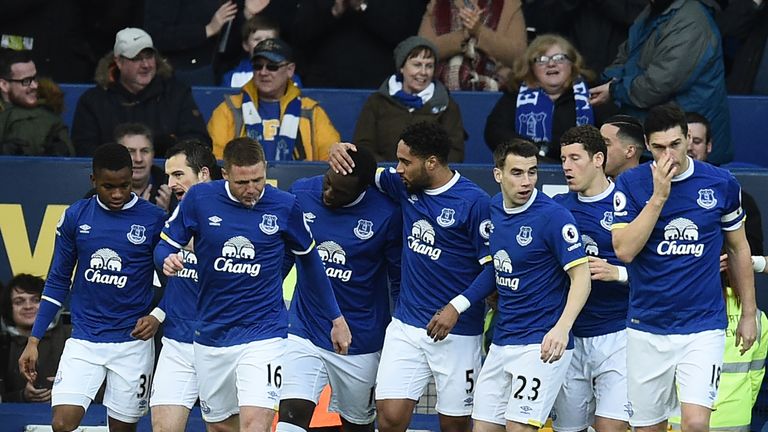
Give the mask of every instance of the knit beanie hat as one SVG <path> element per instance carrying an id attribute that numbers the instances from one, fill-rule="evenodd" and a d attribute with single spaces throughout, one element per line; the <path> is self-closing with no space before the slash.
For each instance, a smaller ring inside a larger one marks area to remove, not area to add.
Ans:
<path id="1" fill-rule="evenodd" d="M 411 36 L 398 44 L 394 50 L 394 57 L 396 70 L 399 70 L 404 64 L 407 59 L 408 54 L 415 48 L 422 47 L 429 49 L 433 54 L 436 60 L 437 58 L 437 48 L 428 40 L 419 36 Z"/>

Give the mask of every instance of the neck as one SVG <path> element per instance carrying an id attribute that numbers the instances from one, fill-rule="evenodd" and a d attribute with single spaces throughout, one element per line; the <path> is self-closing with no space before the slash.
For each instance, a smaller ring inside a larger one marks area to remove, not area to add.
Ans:
<path id="1" fill-rule="evenodd" d="M 137 195 L 141 197 L 145 191 L 149 186 L 149 178 L 132 182 L 132 186 L 133 192 Z"/>
<path id="2" fill-rule="evenodd" d="M 432 189 L 436 189 L 446 185 L 454 176 L 454 172 L 447 166 L 442 166 L 436 170 L 431 177 L 431 180 L 429 188 Z"/>
<path id="3" fill-rule="evenodd" d="M 678 173 L 675 175 L 679 175 L 686 171 L 689 167 L 690 162 L 688 157 L 686 155 L 680 162 L 680 169 Z"/>
<path id="4" fill-rule="evenodd" d="M 31 333 L 32 328 L 31 328 L 16 326 L 16 329 L 20 335 L 28 337 L 32 334 Z"/>
<path id="5" fill-rule="evenodd" d="M 609 186 L 611 184 L 605 174 L 601 172 L 581 194 L 582 195 L 588 197 L 592 197 L 604 192 Z"/>

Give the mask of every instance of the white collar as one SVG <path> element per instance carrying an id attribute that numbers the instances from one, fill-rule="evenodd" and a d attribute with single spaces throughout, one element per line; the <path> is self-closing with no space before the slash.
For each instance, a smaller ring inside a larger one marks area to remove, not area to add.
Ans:
<path id="1" fill-rule="evenodd" d="M 347 208 L 348 207 L 352 207 L 356 205 L 363 200 L 364 197 L 366 193 L 366 191 L 363 191 L 355 200 L 348 204 L 341 207 Z"/>
<path id="2" fill-rule="evenodd" d="M 228 180 L 226 181 L 225 182 L 225 189 L 228 196 L 231 200 L 244 206 L 245 205 L 241 202 L 231 193 Z M 258 203 L 264 195 L 266 188 L 266 184 L 265 186 L 262 190 L 256 203 Z"/>
<path id="3" fill-rule="evenodd" d="M 131 192 L 132 198 L 122 206 L 120 210 L 126 210 L 131 208 L 137 203 L 139 198 L 138 197 L 135 193 Z M 96 199 L 99 206 L 108 211 L 112 211 L 109 207 L 102 203 L 98 197 L 98 195 L 96 195 Z"/>
<path id="4" fill-rule="evenodd" d="M 528 209 L 532 204 L 535 200 L 538 194 L 538 189 L 534 188 L 528 201 L 524 205 L 517 207 L 512 208 L 508 208 L 503 202 L 503 195 L 502 198 L 502 205 L 505 213 L 510 214 L 518 214 L 522 213 Z"/>
<path id="5" fill-rule="evenodd" d="M 615 184 L 608 177 L 609 184 L 607 188 L 602 192 L 594 196 L 586 196 L 579 193 L 577 195 L 579 202 L 597 202 L 602 200 L 611 194 L 615 188 Z"/>
<path id="6" fill-rule="evenodd" d="M 694 172 L 694 161 L 690 156 L 686 156 L 688 163 L 688 168 L 683 172 L 678 174 L 671 179 L 672 182 L 676 182 L 684 180 L 690 177 Z M 653 166 L 657 166 L 656 161 L 652 161 Z"/>
<path id="7" fill-rule="evenodd" d="M 444 185 L 440 187 L 432 189 L 424 189 L 424 193 L 427 195 L 432 195 L 432 196 L 441 194 L 449 189 L 457 183 L 460 177 L 459 171 L 454 171 L 453 177 Z"/>

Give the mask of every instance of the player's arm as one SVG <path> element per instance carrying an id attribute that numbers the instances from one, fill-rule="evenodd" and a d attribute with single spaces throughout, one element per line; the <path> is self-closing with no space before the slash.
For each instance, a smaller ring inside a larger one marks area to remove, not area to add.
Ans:
<path id="1" fill-rule="evenodd" d="M 570 285 L 564 309 L 560 317 L 553 328 L 544 336 L 541 346 L 541 359 L 546 362 L 553 363 L 561 358 L 567 347 L 569 334 L 574 322 L 581 311 L 588 298 L 591 289 L 590 274 L 590 270 L 586 260 L 581 260 L 571 263 L 575 264 L 566 270 L 570 279 Z"/>
<path id="2" fill-rule="evenodd" d="M 589 264 L 589 268 L 591 275 L 591 279 L 606 282 L 617 282 L 625 284 L 628 283 L 628 275 L 626 267 L 613 265 L 606 260 L 595 256 L 588 256 Z"/>
<path id="3" fill-rule="evenodd" d="M 728 257 L 728 266 L 733 289 L 738 293 L 741 303 L 741 315 L 735 337 L 736 346 L 741 345 L 741 353 L 744 354 L 752 345 L 755 341 L 757 336 L 757 311 L 754 284 L 754 275 L 751 262 L 751 254 L 749 245 L 746 239 L 744 227 L 740 225 L 737 229 L 725 232 L 725 246 Z"/>
<path id="4" fill-rule="evenodd" d="M 472 304 L 483 301 L 487 297 L 494 292 L 496 288 L 495 281 L 495 271 L 492 264 L 485 264 L 482 270 L 476 277 L 470 286 L 461 294 L 457 296 L 442 308 L 436 312 L 430 321 L 427 326 L 427 334 L 437 342 L 446 338 L 458 320 L 460 314 L 469 309 Z"/>
<path id="5" fill-rule="evenodd" d="M 348 154 L 347 151 L 358 151 L 355 145 L 351 143 L 340 142 L 331 145 L 328 156 L 328 161 L 331 168 L 337 173 L 344 175 L 350 174 L 354 167 L 354 163 L 352 159 Z"/>
<path id="6" fill-rule="evenodd" d="M 627 263 L 632 262 L 647 242 L 670 194 L 672 178 L 677 174 L 677 167 L 673 167 L 671 158 L 664 154 L 657 164 L 648 165 L 652 171 L 653 185 L 653 193 L 651 197 L 634 220 L 628 224 L 616 223 L 612 226 L 612 242 L 616 256 L 623 262 Z"/>
<path id="7" fill-rule="evenodd" d="M 393 305 L 396 305 L 399 298 L 401 279 L 402 238 L 402 218 L 399 210 L 394 210 L 390 219 L 387 236 L 387 241 L 385 244 L 385 255 L 390 291 L 390 297 Z"/>
<path id="8" fill-rule="evenodd" d="M 187 213 L 194 213 L 195 200 L 196 196 L 193 196 L 196 190 L 191 190 L 179 204 L 166 222 L 165 226 L 160 235 L 160 240 L 154 250 L 153 257 L 155 265 L 158 269 L 162 269 L 163 274 L 167 276 L 174 276 L 176 273 L 184 268 L 182 257 L 177 253 L 192 241 L 192 236 L 197 225 L 193 217 L 187 216 Z"/>
<path id="9" fill-rule="evenodd" d="M 318 305 L 318 313 L 324 315 L 332 322 L 331 339 L 335 352 L 339 354 L 347 354 L 352 338 L 349 328 L 339 308 L 330 282 L 325 272 L 325 268 L 320 257 L 313 244 L 310 249 L 304 253 L 295 253 L 296 259 L 301 265 L 296 267 L 302 269 L 303 274 L 297 274 L 297 278 L 307 278 L 306 280 L 314 281 L 312 288 L 302 292 L 301 295 L 311 303 Z"/>
<path id="10" fill-rule="evenodd" d="M 75 240 L 74 217 L 69 211 L 65 211 L 56 229 L 56 238 L 54 248 L 54 254 L 50 271 L 47 278 L 34 324 L 26 346 L 18 361 L 21 374 L 30 382 L 34 382 L 37 376 L 36 368 L 38 357 L 38 345 L 51 322 L 62 306 L 68 295 L 73 271 L 77 262 L 77 253 Z"/>

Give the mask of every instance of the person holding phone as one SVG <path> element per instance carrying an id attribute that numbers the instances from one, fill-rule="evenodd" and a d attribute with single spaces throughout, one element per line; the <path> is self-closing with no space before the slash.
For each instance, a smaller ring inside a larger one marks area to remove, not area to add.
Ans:
<path id="1" fill-rule="evenodd" d="M 27 382 L 19 372 L 18 359 L 25 347 L 38 311 L 45 282 L 42 278 L 28 274 L 18 274 L 9 281 L 0 298 L 0 314 L 6 330 L 0 339 L 0 352 L 5 353 L 0 363 L 6 366 L 0 371 L 4 385 L 0 395 L 3 402 L 46 402 L 51 400 L 51 390 L 59 361 L 66 340 L 71 332 L 71 327 L 55 320 L 46 332 L 38 347 L 42 355 L 38 367 L 38 378 L 33 382 Z"/>

